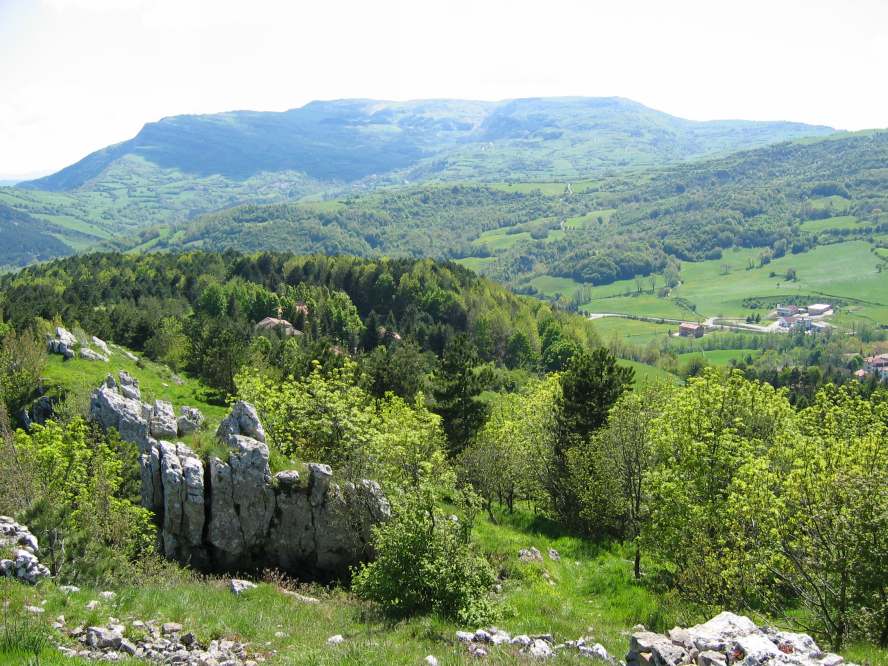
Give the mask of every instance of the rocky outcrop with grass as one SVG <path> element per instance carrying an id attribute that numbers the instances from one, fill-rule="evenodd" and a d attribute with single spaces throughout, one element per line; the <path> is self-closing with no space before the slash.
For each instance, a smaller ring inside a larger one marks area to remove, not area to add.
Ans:
<path id="1" fill-rule="evenodd" d="M 27 527 L 19 524 L 11 518 L 6 516 L 0 516 L 0 550 L 4 550 L 11 548 L 11 555 L 14 559 L 0 559 L 0 576 L 17 579 L 24 583 L 35 584 L 41 579 L 50 576 L 51 572 L 39 562 L 37 555 L 38 549 L 38 542 L 35 536 L 31 534 Z"/>
<path id="2" fill-rule="evenodd" d="M 324 579 L 348 575 L 350 567 L 372 559 L 371 528 L 390 516 L 390 507 L 378 484 L 368 480 L 342 485 L 332 483 L 332 470 L 326 465 L 313 463 L 300 470 L 284 470 L 272 476 L 265 433 L 255 408 L 247 402 L 236 403 L 215 434 L 225 449 L 225 455 L 210 455 L 206 459 L 175 438 L 191 433 L 203 419 L 198 411 L 184 406 L 177 420 L 171 404 L 158 400 L 152 406 L 142 402 L 137 379 L 121 371 L 118 382 L 111 376 L 93 394 L 91 415 L 105 427 L 118 429 L 123 439 L 137 444 L 141 455 L 142 505 L 156 513 L 161 549 L 166 557 L 209 572 L 235 572 L 274 568 L 305 577 Z"/>
<path id="3" fill-rule="evenodd" d="M 142 402 L 138 379 L 121 370 L 116 380 L 110 373 L 103 385 L 95 389 L 91 398 L 90 417 L 106 428 L 113 428 L 119 431 L 122 439 L 136 444 L 142 454 L 146 453 L 161 440 L 171 440 L 188 435 L 200 429 L 204 419 L 200 411 L 187 406 L 181 408 L 179 418 L 175 416 L 173 405 L 169 401 L 156 400 L 151 404 Z"/>
<path id="4" fill-rule="evenodd" d="M 758 626 L 748 618 L 724 611 L 707 622 L 686 629 L 677 627 L 664 634 L 645 631 L 643 627 L 637 627 L 630 639 L 630 650 L 626 656 L 626 666 L 639 666 L 651 664 L 655 666 L 676 666 L 688 664 L 699 666 L 729 666 L 733 664 L 749 666 L 837 666 L 845 662 L 841 656 L 823 651 L 808 634 L 786 632 L 771 626 Z"/>

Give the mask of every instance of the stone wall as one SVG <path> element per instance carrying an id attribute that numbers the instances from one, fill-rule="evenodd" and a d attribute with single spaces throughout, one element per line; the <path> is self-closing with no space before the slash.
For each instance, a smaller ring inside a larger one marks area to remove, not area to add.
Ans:
<path id="1" fill-rule="evenodd" d="M 123 439 L 137 443 L 141 454 L 142 504 L 157 515 L 161 550 L 166 557 L 208 572 L 232 572 L 276 568 L 295 575 L 319 579 L 347 576 L 350 567 L 372 558 L 371 527 L 391 515 L 388 502 L 375 482 L 367 481 L 341 486 L 331 483 L 332 471 L 326 464 L 309 464 L 304 471 L 290 470 L 271 475 L 265 434 L 254 406 L 243 402 L 236 403 L 215 434 L 229 448 L 225 459 L 213 457 L 205 461 L 186 445 L 172 440 L 203 420 L 197 411 L 183 406 L 180 417 L 175 420 L 172 405 L 156 401 L 153 406 L 141 402 L 137 380 L 122 372 L 117 383 L 111 377 L 94 392 L 91 413 L 104 426 L 117 428 Z"/>

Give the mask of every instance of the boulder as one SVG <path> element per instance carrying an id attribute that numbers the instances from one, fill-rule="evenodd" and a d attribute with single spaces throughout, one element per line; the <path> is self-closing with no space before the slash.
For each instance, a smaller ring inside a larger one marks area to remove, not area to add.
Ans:
<path id="1" fill-rule="evenodd" d="M 182 406 L 180 415 L 176 420 L 176 424 L 179 436 L 186 436 L 200 430 L 201 425 L 204 421 L 204 416 L 199 410 L 186 406 Z"/>
<path id="2" fill-rule="evenodd" d="M 109 362 L 109 358 L 103 354 L 99 353 L 87 348 L 83 348 L 80 352 L 80 357 L 85 360 L 90 361 L 94 361 Z"/>
<path id="3" fill-rule="evenodd" d="M 552 649 L 548 644 L 548 643 L 540 639 L 536 639 L 530 644 L 529 651 L 530 655 L 536 657 L 551 657 L 554 653 Z"/>
<path id="4" fill-rule="evenodd" d="M 91 339 L 93 346 L 97 347 L 104 356 L 109 357 L 112 355 L 107 345 L 104 341 L 100 339 L 95 336 L 92 336 Z"/>
<path id="5" fill-rule="evenodd" d="M 229 584 L 229 588 L 233 594 L 238 595 L 248 590 L 255 589 L 259 586 L 249 581 L 236 579 L 232 579 Z"/>
<path id="6" fill-rule="evenodd" d="M 86 643 L 92 647 L 99 648 L 116 648 L 120 647 L 123 637 L 118 633 L 110 629 L 99 627 L 88 627 L 86 634 Z"/>
<path id="7" fill-rule="evenodd" d="M 230 437 L 240 435 L 252 438 L 262 443 L 266 443 L 266 436 L 255 407 L 251 404 L 240 400 L 233 407 L 230 413 L 222 421 L 215 435 L 224 442 L 228 443 Z"/>

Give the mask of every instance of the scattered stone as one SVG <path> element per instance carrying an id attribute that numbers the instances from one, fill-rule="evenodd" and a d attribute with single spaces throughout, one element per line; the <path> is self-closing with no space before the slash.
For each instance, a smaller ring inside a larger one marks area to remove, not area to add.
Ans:
<path id="1" fill-rule="evenodd" d="M 552 548 L 548 548 L 548 554 L 551 561 L 556 562 L 560 561 L 561 557 L 557 550 L 556 550 Z"/>
<path id="2" fill-rule="evenodd" d="M 436 657 L 432 655 L 429 655 L 425 657 L 424 662 L 429 666 L 439 666 L 439 662 Z"/>
<path id="3" fill-rule="evenodd" d="M 520 561 L 527 562 L 543 562 L 543 558 L 542 555 L 538 549 L 532 546 L 529 550 L 525 549 L 519 550 L 518 555 Z"/>
<path id="4" fill-rule="evenodd" d="M 180 623 L 170 622 L 162 624 L 162 634 L 171 634 L 181 632 L 183 627 Z"/>
<path id="5" fill-rule="evenodd" d="M 459 641 L 463 643 L 470 643 L 474 640 L 475 634 L 473 633 L 461 631 L 457 631 L 456 636 Z"/>
<path id="6" fill-rule="evenodd" d="M 531 644 L 529 648 L 529 653 L 535 657 L 548 657 L 553 655 L 554 653 L 552 649 L 547 642 L 541 639 L 535 639 Z"/>
<path id="7" fill-rule="evenodd" d="M 336 635 L 327 639 L 327 643 L 330 644 L 338 644 L 343 642 L 345 638 L 341 635 Z"/>
<path id="8" fill-rule="evenodd" d="M 104 591 L 99 594 L 100 597 L 104 599 L 109 601 L 114 600 L 117 596 L 118 595 L 114 592 L 108 591 Z"/>
<path id="9" fill-rule="evenodd" d="M 247 590 L 254 589 L 258 587 L 256 584 L 244 580 L 232 579 L 229 584 L 230 590 L 236 595 L 240 594 Z"/>
<path id="10" fill-rule="evenodd" d="M 30 532 L 28 528 L 19 524 L 11 518 L 6 516 L 0 516 L 0 547 L 23 546 L 13 551 L 14 560 L 6 559 L 0 560 L 0 575 L 16 579 L 24 583 L 33 585 L 43 578 L 49 577 L 52 573 L 40 563 L 35 553 L 39 552 L 37 539 Z"/>
<path id="11" fill-rule="evenodd" d="M 532 642 L 531 638 L 525 634 L 521 635 L 515 637 L 511 639 L 510 643 L 518 645 L 525 647 L 529 646 Z"/>
<path id="12" fill-rule="evenodd" d="M 102 648 L 119 648 L 123 639 L 120 634 L 112 630 L 100 627 L 89 627 L 86 632 L 85 642 L 91 647 Z"/>
<path id="13" fill-rule="evenodd" d="M 24 607 L 24 609 L 29 612 L 39 614 L 45 613 L 45 608 L 29 605 L 28 605 Z"/>
<path id="14" fill-rule="evenodd" d="M 782 664 L 796 666 L 837 666 L 843 663 L 842 656 L 824 653 L 809 635 L 782 631 L 768 626 L 758 627 L 751 619 L 728 612 L 723 612 L 705 623 L 688 628 L 674 627 L 667 636 L 645 631 L 642 625 L 634 626 L 630 641 L 630 650 L 626 657 L 626 666 L 682 666 L 686 664 L 697 666 L 728 666 L 735 663 L 745 666 L 758 666 Z M 579 648 L 585 654 L 589 654 L 597 645 L 592 648 Z M 599 657 L 606 660 L 604 651 Z"/>
<path id="15" fill-rule="evenodd" d="M 87 611 L 92 611 L 96 609 L 100 604 L 101 603 L 97 600 L 93 600 L 93 601 L 88 602 L 85 607 Z"/>

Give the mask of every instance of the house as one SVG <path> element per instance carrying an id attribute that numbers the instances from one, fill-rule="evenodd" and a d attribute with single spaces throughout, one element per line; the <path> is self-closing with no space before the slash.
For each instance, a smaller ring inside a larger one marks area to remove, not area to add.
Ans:
<path id="1" fill-rule="evenodd" d="M 812 323 L 807 317 L 784 316 L 779 318 L 778 325 L 782 328 L 788 329 L 795 328 L 811 329 Z"/>
<path id="2" fill-rule="evenodd" d="M 701 325 L 693 323 L 684 322 L 679 325 L 679 336 L 684 337 L 690 337 L 699 338 L 703 336 L 704 330 Z"/>
<path id="3" fill-rule="evenodd" d="M 859 369 L 853 373 L 853 376 L 859 380 L 863 379 L 870 374 L 870 373 L 862 369 Z"/>
<path id="4" fill-rule="evenodd" d="M 879 373 L 888 372 L 888 354 L 880 354 L 882 355 L 871 356 L 864 359 L 863 369 L 870 373 Z"/>
<path id="5" fill-rule="evenodd" d="M 776 314 L 780 317 L 796 316 L 799 312 L 799 308 L 794 305 L 785 305 L 777 304 L 776 309 Z"/>
<path id="6" fill-rule="evenodd" d="M 267 330 L 274 329 L 281 326 L 285 335 L 302 335 L 302 332 L 298 330 L 288 321 L 280 318 L 266 317 L 255 325 L 256 329 L 262 329 Z"/>
<path id="7" fill-rule="evenodd" d="M 813 316 L 817 316 L 825 314 L 832 309 L 831 304 L 825 304 L 819 303 L 817 304 L 813 304 L 808 306 L 807 310 L 809 315 Z"/>

